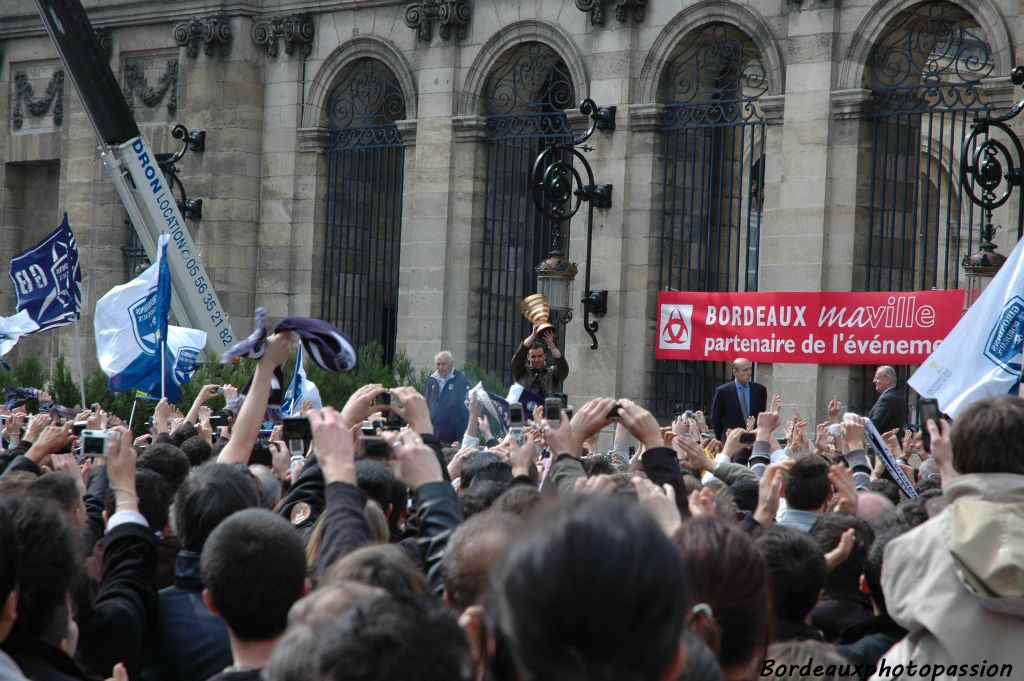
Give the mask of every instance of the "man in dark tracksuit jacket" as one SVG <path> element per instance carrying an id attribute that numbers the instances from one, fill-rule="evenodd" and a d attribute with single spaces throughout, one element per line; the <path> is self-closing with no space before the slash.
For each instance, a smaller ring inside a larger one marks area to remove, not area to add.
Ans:
<path id="1" fill-rule="evenodd" d="M 465 402 L 469 386 L 468 380 L 464 374 L 454 369 L 453 357 L 449 351 L 441 351 L 435 358 L 436 371 L 428 380 L 425 396 L 435 435 L 445 446 L 462 438 L 468 424 L 468 409 Z"/>

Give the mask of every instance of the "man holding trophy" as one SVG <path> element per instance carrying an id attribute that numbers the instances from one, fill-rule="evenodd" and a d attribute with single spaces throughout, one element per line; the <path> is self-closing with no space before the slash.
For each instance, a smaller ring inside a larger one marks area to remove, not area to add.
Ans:
<path id="1" fill-rule="evenodd" d="M 546 297 L 542 294 L 535 294 L 523 300 L 520 305 L 520 310 L 533 324 L 533 331 L 518 348 L 512 359 L 512 370 L 514 382 L 520 385 L 525 389 L 545 398 L 550 397 L 562 391 L 562 384 L 569 372 L 568 364 L 554 341 L 555 327 L 548 322 L 550 310 Z"/>

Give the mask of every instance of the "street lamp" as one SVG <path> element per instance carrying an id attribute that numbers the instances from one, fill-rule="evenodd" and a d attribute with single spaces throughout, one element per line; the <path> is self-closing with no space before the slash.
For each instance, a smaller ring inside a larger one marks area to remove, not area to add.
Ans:
<path id="1" fill-rule="evenodd" d="M 977 114 L 962 147 L 960 165 L 960 181 L 970 200 L 984 211 L 980 227 L 980 240 L 978 252 L 965 256 L 961 263 L 966 276 L 968 290 L 965 302 L 965 308 L 974 302 L 1005 262 L 1006 257 L 998 252 L 992 240 L 999 227 L 993 225 L 992 212 L 1007 202 L 1014 188 L 1021 186 L 1024 175 L 1021 166 L 1024 162 L 1024 149 L 1019 138 L 1006 123 L 1024 110 L 1024 99 L 1020 99 L 1008 113 L 998 116 Z M 1024 85 L 1024 66 L 1013 67 L 1010 78 L 1015 85 Z M 998 139 L 991 137 L 992 129 L 998 130 L 1007 138 L 1009 146 Z M 1018 214 L 1018 239 L 1020 236 L 1022 215 Z"/>
<path id="2" fill-rule="evenodd" d="M 591 290 L 591 257 L 594 208 L 611 208 L 612 184 L 595 184 L 592 168 L 583 153 L 594 150 L 586 142 L 596 130 L 615 130 L 615 107 L 599 107 L 589 98 L 580 102 L 579 111 L 591 120 L 588 130 L 572 140 L 552 143 L 539 154 L 534 163 L 530 178 L 532 196 L 537 209 L 553 220 L 551 246 L 548 256 L 536 269 L 539 292 L 544 293 L 553 309 L 566 310 L 559 320 L 563 325 L 572 319 L 571 300 L 572 281 L 577 273 L 577 264 L 568 261 L 563 250 L 562 222 L 568 222 L 577 213 L 585 200 L 588 205 L 584 295 L 582 299 L 585 329 L 592 340 L 591 349 L 598 348 L 596 333 L 600 324 L 589 315 L 602 316 L 607 313 L 608 290 Z M 579 172 L 578 167 L 583 167 L 586 182 Z"/>

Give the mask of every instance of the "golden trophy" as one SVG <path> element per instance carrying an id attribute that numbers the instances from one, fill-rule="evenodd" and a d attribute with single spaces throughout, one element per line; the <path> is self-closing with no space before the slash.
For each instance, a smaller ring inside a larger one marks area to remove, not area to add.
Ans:
<path id="1" fill-rule="evenodd" d="M 550 316 L 550 306 L 547 297 L 542 293 L 537 293 L 527 297 L 521 301 L 519 308 L 524 317 L 537 326 L 536 332 L 539 337 L 549 330 L 555 330 L 555 326 L 549 322 Z"/>

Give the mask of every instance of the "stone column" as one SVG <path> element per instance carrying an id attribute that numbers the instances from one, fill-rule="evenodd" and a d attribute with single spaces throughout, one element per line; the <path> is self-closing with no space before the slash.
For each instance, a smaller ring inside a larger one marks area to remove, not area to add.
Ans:
<path id="1" fill-rule="evenodd" d="M 566 358 L 571 370 L 565 385 L 572 404 L 580 405 L 596 396 L 619 395 L 626 375 L 642 372 L 642 358 L 634 351 L 626 352 L 622 338 L 627 328 L 638 324 L 624 296 L 629 289 L 630 257 L 624 234 L 625 214 L 634 197 L 627 197 L 629 135 L 625 121 L 625 113 L 630 101 L 631 51 L 634 29 L 631 22 L 622 23 L 609 16 L 603 28 L 592 27 L 591 49 L 588 67 L 591 76 L 589 96 L 600 107 L 617 106 L 616 130 L 597 130 L 586 143 L 594 150 L 583 152 L 593 168 L 595 184 L 613 185 L 611 208 L 594 208 L 592 232 L 591 290 L 608 290 L 608 314 L 590 318 L 598 323 L 596 350 L 585 328 L 582 306 L 578 302 L 585 294 L 588 206 L 585 201 L 569 227 L 569 258 L 578 264 L 579 272 L 573 286 L 574 319 L 566 328 Z M 574 126 L 578 130 L 586 129 L 592 123 L 588 117 Z M 583 93 L 582 84 L 577 84 L 578 92 Z M 628 394 L 632 398 L 641 398 L 640 394 Z"/>
<path id="2" fill-rule="evenodd" d="M 442 43 L 423 49 L 418 74 L 418 95 L 415 154 L 406 153 L 400 261 L 398 327 L 397 347 L 405 351 L 416 367 L 432 367 L 434 355 L 456 339 L 464 339 L 469 295 L 467 280 L 470 242 L 464 230 L 467 224 L 452 222 L 453 104 L 453 85 L 456 66 L 457 51 L 449 44 Z"/>
<path id="3" fill-rule="evenodd" d="M 833 160 L 830 155 L 832 126 L 830 92 L 833 79 L 833 54 L 839 16 L 834 3 L 816 3 L 807 5 L 789 4 L 785 107 L 780 148 L 770 143 L 767 168 L 765 217 L 761 243 L 760 290 L 821 291 L 825 284 L 829 247 L 826 239 L 830 199 L 833 192 Z M 786 402 L 795 404 L 809 423 L 823 413 L 826 402 L 821 401 L 822 368 L 817 364 L 786 364 L 776 363 L 771 372 L 769 390 L 783 395 Z M 758 380 L 764 382 L 766 372 L 759 372 Z"/>

